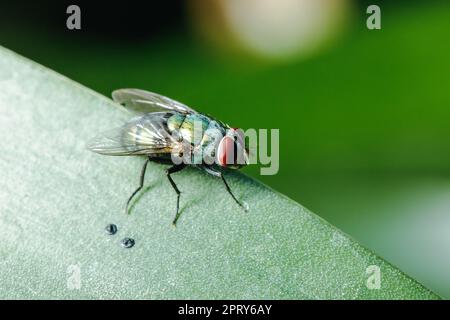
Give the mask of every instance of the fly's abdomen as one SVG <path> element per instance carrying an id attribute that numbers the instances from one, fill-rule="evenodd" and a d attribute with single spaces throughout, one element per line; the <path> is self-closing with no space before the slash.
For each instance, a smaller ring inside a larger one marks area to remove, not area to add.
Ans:
<path id="1" fill-rule="evenodd" d="M 123 129 L 122 141 L 123 145 L 128 146 L 129 149 L 133 149 L 133 148 L 145 145 L 147 142 L 148 138 L 145 134 L 145 132 L 142 126 L 140 125 L 134 126 L 126 126 L 124 130 Z"/>
<path id="2" fill-rule="evenodd" d="M 147 154 L 170 153 L 171 143 L 170 135 L 165 131 L 165 124 L 169 114 L 165 113 L 152 113 L 132 120 L 123 126 L 121 130 L 120 143 L 122 147 L 131 153 L 138 154 Z"/>

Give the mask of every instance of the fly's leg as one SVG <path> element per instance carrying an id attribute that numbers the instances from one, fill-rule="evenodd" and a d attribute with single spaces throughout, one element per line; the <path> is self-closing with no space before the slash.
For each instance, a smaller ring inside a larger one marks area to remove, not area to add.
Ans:
<path id="1" fill-rule="evenodd" d="M 223 174 L 220 175 L 221 179 L 222 177 L 222 181 L 223 181 L 227 191 L 238 205 L 245 211 L 247 211 L 244 205 L 235 197 L 230 188 Z"/>
<path id="2" fill-rule="evenodd" d="M 180 214 L 179 209 L 179 204 L 181 192 L 179 190 L 177 186 L 173 180 L 171 176 L 171 174 L 180 171 L 185 168 L 185 164 L 178 164 L 180 165 L 175 165 L 171 167 L 166 170 L 168 179 L 177 194 L 177 199 L 176 214 L 174 219 L 172 223 L 175 227 Z"/>
<path id="3" fill-rule="evenodd" d="M 147 159 L 142 168 L 140 178 L 140 184 L 138 188 L 133 192 L 126 203 L 125 209 L 125 213 L 129 215 L 128 206 L 129 208 L 129 204 L 133 198 L 142 188 L 144 184 L 145 174 L 147 166 L 150 160 L 151 159 Z"/>

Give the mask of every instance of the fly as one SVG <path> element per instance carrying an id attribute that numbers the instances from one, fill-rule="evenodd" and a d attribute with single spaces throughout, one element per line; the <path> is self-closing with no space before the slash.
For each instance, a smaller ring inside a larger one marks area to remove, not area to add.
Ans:
<path id="1" fill-rule="evenodd" d="M 220 121 L 199 112 L 179 102 L 155 93 L 137 89 L 119 89 L 112 93 L 113 100 L 118 103 L 137 116 L 120 127 L 104 133 L 93 139 L 87 146 L 92 151 L 103 155 L 118 156 L 144 156 L 146 160 L 141 170 L 139 186 L 129 197 L 125 206 L 125 212 L 129 214 L 129 204 L 134 197 L 143 187 L 146 170 L 149 162 L 156 162 L 171 165 L 166 171 L 167 178 L 177 195 L 176 210 L 173 224 L 175 226 L 180 215 L 179 205 L 181 193 L 171 175 L 191 165 L 203 170 L 213 176 L 220 178 L 223 182 L 227 191 L 237 204 L 245 210 L 244 204 L 238 200 L 232 192 L 224 176 L 225 172 L 230 169 L 238 169 L 248 164 L 248 152 L 245 146 L 242 130 L 232 128 Z M 204 154 L 205 149 L 209 151 L 200 161 L 183 162 L 174 164 L 173 154 L 186 158 L 192 159 L 199 154 Z M 199 137 L 194 133 L 197 126 L 202 129 Z"/>

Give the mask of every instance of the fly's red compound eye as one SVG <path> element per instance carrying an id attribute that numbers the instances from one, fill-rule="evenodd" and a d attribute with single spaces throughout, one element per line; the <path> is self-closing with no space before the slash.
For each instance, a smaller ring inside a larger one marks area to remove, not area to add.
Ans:
<path id="1" fill-rule="evenodd" d="M 220 165 L 225 167 L 225 166 L 234 164 L 236 161 L 237 153 L 235 149 L 236 144 L 235 143 L 233 138 L 228 136 L 225 136 L 220 142 L 218 147 L 217 154 L 217 158 Z"/>

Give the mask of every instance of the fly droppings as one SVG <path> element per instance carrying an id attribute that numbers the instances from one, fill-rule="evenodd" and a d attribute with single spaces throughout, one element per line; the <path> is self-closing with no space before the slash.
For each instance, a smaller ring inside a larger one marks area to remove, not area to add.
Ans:
<path id="1" fill-rule="evenodd" d="M 109 224 L 105 227 L 105 231 L 110 235 L 113 235 L 117 233 L 117 226 L 114 224 Z"/>
<path id="2" fill-rule="evenodd" d="M 123 247 L 128 248 L 132 248 L 135 244 L 135 240 L 131 238 L 124 238 L 121 243 Z"/>

